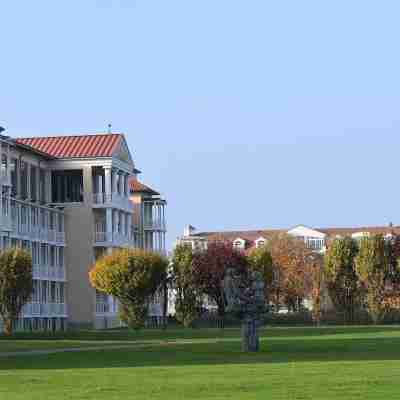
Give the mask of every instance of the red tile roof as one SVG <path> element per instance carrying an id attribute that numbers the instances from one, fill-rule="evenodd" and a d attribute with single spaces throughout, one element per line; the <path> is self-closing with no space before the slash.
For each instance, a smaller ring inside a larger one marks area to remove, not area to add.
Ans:
<path id="1" fill-rule="evenodd" d="M 146 185 L 142 183 L 136 179 L 131 179 L 129 185 L 130 183 L 130 188 L 132 192 L 136 192 L 147 193 L 153 195 L 159 195 L 161 194 Z"/>
<path id="2" fill-rule="evenodd" d="M 57 158 L 75 158 L 98 157 L 111 157 L 118 146 L 122 138 L 122 134 L 96 134 L 92 135 L 67 136 L 47 137 L 17 138 L 16 143 L 20 144 L 32 147 L 32 148 L 41 152 Z"/>
<path id="3" fill-rule="evenodd" d="M 201 232 L 193 234 L 192 236 L 197 236 L 206 238 L 209 240 L 222 240 L 231 241 L 240 238 L 249 242 L 253 242 L 261 237 L 268 238 L 275 234 L 286 233 L 288 230 L 280 229 L 268 229 L 264 230 L 232 231 L 208 232 Z M 365 227 L 333 228 L 311 228 L 323 233 L 324 233 L 329 237 L 335 237 L 336 235 L 345 236 L 360 232 L 368 232 L 371 234 L 380 234 L 384 235 L 392 233 L 395 234 L 400 234 L 400 226 L 363 226 Z"/>

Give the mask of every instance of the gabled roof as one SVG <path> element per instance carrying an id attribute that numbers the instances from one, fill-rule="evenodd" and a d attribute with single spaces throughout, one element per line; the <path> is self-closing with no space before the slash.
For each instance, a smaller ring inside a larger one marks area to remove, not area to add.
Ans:
<path id="1" fill-rule="evenodd" d="M 80 158 L 103 157 L 111 157 L 120 144 L 123 139 L 123 134 L 91 134 L 89 135 L 66 136 L 48 137 L 18 138 L 15 140 L 17 144 L 28 146 L 36 150 L 56 158 Z"/>
<path id="2" fill-rule="evenodd" d="M 204 237 L 211 241 L 216 240 L 230 241 L 234 241 L 235 239 L 240 238 L 249 242 L 253 242 L 261 237 L 267 239 L 276 234 L 286 232 L 285 230 L 275 229 L 270 229 L 268 230 L 261 230 L 239 231 L 232 231 L 210 232 L 200 232 L 193 235 L 199 237 Z"/>
<path id="3" fill-rule="evenodd" d="M 148 186 L 142 183 L 135 178 L 132 178 L 129 183 L 131 192 L 136 192 L 136 193 L 140 192 L 141 193 L 145 193 L 156 196 L 160 195 L 160 193 L 159 193 Z"/>

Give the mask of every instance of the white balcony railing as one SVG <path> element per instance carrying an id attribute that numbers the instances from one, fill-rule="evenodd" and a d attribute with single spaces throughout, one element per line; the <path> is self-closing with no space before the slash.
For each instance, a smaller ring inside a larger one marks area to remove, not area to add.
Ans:
<path id="1" fill-rule="evenodd" d="M 95 231 L 94 235 L 95 243 L 96 244 L 105 245 L 103 244 L 108 244 L 116 246 L 133 246 L 134 242 L 134 239 L 132 235 L 126 235 L 121 233 L 115 232 L 103 232 Z"/>
<path id="2" fill-rule="evenodd" d="M 10 220 L 9 218 L 5 225 L 9 224 L 13 235 L 19 236 L 23 237 L 27 239 L 38 240 L 48 242 L 53 242 L 60 245 L 65 244 L 65 232 L 59 232 L 53 229 L 49 229 L 33 225 L 23 224 L 22 223 L 18 224 L 16 220 Z M 2 224 L 4 220 L 4 215 L 1 220 Z"/>
<path id="3" fill-rule="evenodd" d="M 130 200 L 128 196 L 121 194 L 117 192 L 114 192 L 110 194 L 102 193 L 93 193 L 93 203 L 97 205 L 103 205 L 110 206 L 112 205 L 117 207 L 120 208 L 132 210 L 133 209 L 133 205 Z"/>
<path id="4" fill-rule="evenodd" d="M 7 231 L 11 231 L 13 226 L 11 218 L 11 216 L 7 215 L 2 215 L 0 218 L 1 223 L 0 230 Z"/>
<path id="5" fill-rule="evenodd" d="M 145 220 L 143 225 L 145 230 L 151 230 L 166 231 L 166 224 L 165 219 L 155 219 L 151 220 Z"/>
<path id="6" fill-rule="evenodd" d="M 27 304 L 23 307 L 22 314 L 25 316 L 45 316 L 49 317 L 60 316 L 67 316 L 67 307 L 65 303 L 42 303 L 32 302 Z"/>
<path id="7" fill-rule="evenodd" d="M 33 266 L 32 271 L 33 275 L 33 279 L 43 279 L 56 280 L 65 281 L 66 274 L 65 272 L 65 268 L 61 266 L 54 266 L 40 265 L 36 263 Z"/>
<path id="8" fill-rule="evenodd" d="M 104 314 L 108 313 L 110 309 L 110 305 L 107 303 L 96 303 L 96 314 Z"/>

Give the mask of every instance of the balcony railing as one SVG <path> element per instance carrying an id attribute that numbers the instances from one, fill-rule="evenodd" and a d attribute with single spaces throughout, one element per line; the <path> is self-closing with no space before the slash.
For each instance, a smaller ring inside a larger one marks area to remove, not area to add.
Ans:
<path id="1" fill-rule="evenodd" d="M 146 220 L 146 218 L 143 225 L 145 230 L 151 230 L 166 231 L 166 224 L 165 219 L 160 219 Z"/>
<path id="2" fill-rule="evenodd" d="M 45 279 L 65 281 L 66 276 L 65 269 L 64 267 L 56 266 L 52 266 L 42 265 L 35 263 L 34 262 L 32 270 L 33 278 L 36 279 Z"/>
<path id="3" fill-rule="evenodd" d="M 13 235 L 21 236 L 27 239 L 37 240 L 49 242 L 53 242 L 59 244 L 65 244 L 65 232 L 59 232 L 53 229 L 49 229 L 33 225 L 29 225 L 25 223 L 19 223 L 15 220 L 8 219 L 9 223 L 11 227 L 11 231 Z"/>
<path id="4" fill-rule="evenodd" d="M 110 305 L 107 303 L 96 303 L 96 314 L 104 314 L 108 313 L 110 309 Z"/>
<path id="5" fill-rule="evenodd" d="M 45 316 L 49 317 L 56 316 L 67 316 L 67 308 L 66 303 L 42 303 L 32 302 L 26 304 L 23 308 L 22 312 L 23 316 Z"/>
<path id="6" fill-rule="evenodd" d="M 0 226 L 0 230 L 7 231 L 11 231 L 12 229 L 12 223 L 11 216 L 9 215 L 1 215 L 0 220 L 1 224 Z"/>
<path id="7" fill-rule="evenodd" d="M 110 244 L 116 246 L 133 246 L 134 242 L 134 239 L 132 235 L 126 235 L 121 233 L 115 232 L 103 232 L 95 231 L 95 244 L 99 244 L 101 245 L 106 244 Z"/>
<path id="8" fill-rule="evenodd" d="M 102 193 L 93 193 L 93 203 L 97 205 L 104 205 L 108 206 L 113 205 L 117 207 L 131 210 L 133 209 L 133 205 L 130 200 L 128 196 L 121 194 L 117 192 L 115 192 L 110 194 Z"/>

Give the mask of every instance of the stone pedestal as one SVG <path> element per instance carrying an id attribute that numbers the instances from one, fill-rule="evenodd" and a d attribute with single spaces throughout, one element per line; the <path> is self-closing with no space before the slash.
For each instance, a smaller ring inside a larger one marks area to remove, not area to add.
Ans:
<path id="1" fill-rule="evenodd" d="M 258 325 L 258 321 L 255 319 L 245 319 L 242 323 L 242 351 L 247 352 L 255 352 L 259 351 L 259 346 Z"/>

